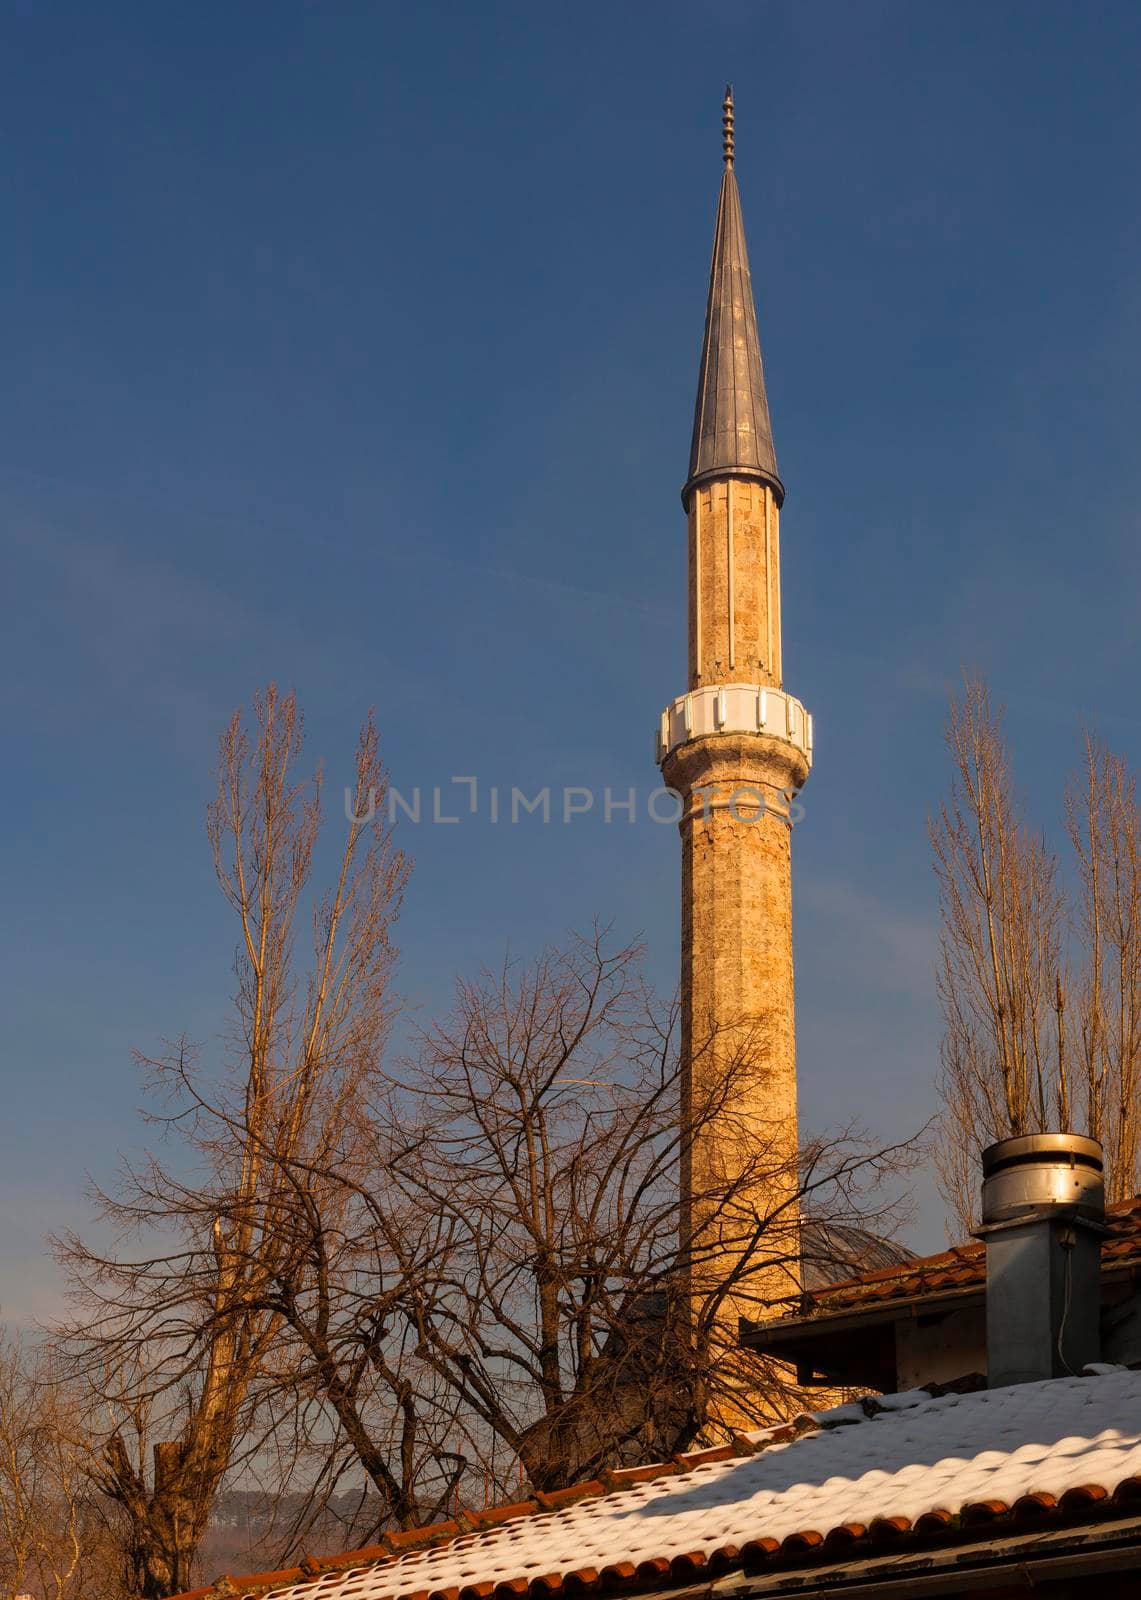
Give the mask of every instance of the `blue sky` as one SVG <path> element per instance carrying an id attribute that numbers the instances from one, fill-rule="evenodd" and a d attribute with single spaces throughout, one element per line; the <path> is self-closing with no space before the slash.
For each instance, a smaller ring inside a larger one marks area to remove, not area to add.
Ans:
<path id="1" fill-rule="evenodd" d="M 794 844 L 801 1098 L 808 1125 L 859 1115 L 889 1135 L 908 1131 L 931 1111 L 939 1029 L 931 973 L 937 915 L 924 829 L 945 778 L 940 723 L 962 663 L 982 666 L 1007 704 L 1023 784 L 1051 826 L 1082 716 L 1137 758 L 1139 494 L 1141 11 L 1123 4 L 704 3 L 440 4 L 57 5 L 3 1 L 0 139 L 0 531 L 3 614 L 0 957 L 4 974 L 1 1304 L 15 1322 L 50 1309 L 56 1292 L 41 1235 L 84 1216 L 83 1173 L 107 1177 L 140 1139 L 132 1051 L 185 1031 L 208 1042 L 223 1025 L 233 944 L 201 827 L 216 736 L 233 707 L 269 678 L 297 687 L 335 795 L 362 715 L 375 704 L 390 768 L 402 789 L 475 773 L 483 784 L 652 788 L 651 735 L 660 707 L 684 686 L 684 476 L 719 170 L 719 96 L 731 76 L 737 96 L 738 162 L 780 467 L 789 492 L 782 522 L 786 685 L 816 713 L 817 761 Z M 647 937 L 653 974 L 668 989 L 677 966 L 678 845 L 668 826 L 557 825 L 406 827 L 416 866 L 400 931 L 403 990 L 422 1015 L 445 1001 L 453 975 L 601 916 Z M 942 1216 L 923 1182 L 915 1242 L 938 1248 Z"/>

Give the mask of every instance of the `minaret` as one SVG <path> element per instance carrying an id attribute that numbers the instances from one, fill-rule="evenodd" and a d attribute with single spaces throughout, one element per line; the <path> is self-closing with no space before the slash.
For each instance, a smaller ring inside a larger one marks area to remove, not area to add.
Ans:
<path id="1" fill-rule="evenodd" d="M 806 780 L 812 758 L 812 719 L 782 685 L 779 526 L 785 491 L 777 470 L 734 161 L 733 102 L 730 88 L 724 100 L 724 158 L 688 477 L 681 495 L 688 519 L 688 596 L 689 688 L 661 714 L 657 753 L 666 783 L 681 795 L 683 1112 L 695 1129 L 685 1174 L 695 1287 L 732 1285 L 717 1316 L 726 1346 L 736 1343 L 738 1316 L 759 1317 L 764 1302 L 797 1288 L 797 1133 L 790 850 L 792 798 Z M 725 1184 L 740 1185 L 731 1206 L 711 1224 L 709 1195 Z M 784 1264 L 757 1273 L 755 1263 L 776 1258 Z"/>

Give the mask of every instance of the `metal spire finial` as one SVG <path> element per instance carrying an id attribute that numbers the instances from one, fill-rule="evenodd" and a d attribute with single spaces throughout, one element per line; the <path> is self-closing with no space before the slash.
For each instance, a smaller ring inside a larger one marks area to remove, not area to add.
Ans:
<path id="1" fill-rule="evenodd" d="M 732 88 L 732 84 L 727 84 L 723 104 L 723 159 L 726 167 L 732 167 L 734 159 L 734 108 Z"/>

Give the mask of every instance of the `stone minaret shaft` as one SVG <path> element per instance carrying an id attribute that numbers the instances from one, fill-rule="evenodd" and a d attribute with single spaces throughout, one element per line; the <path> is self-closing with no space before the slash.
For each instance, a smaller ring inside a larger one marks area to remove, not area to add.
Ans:
<path id="1" fill-rule="evenodd" d="M 812 757 L 812 720 L 782 685 L 779 526 L 784 489 L 777 472 L 733 154 L 733 104 L 728 90 L 725 103 L 725 167 L 718 210 L 689 474 L 682 496 L 688 519 L 689 689 L 661 715 L 659 757 L 666 783 L 682 796 L 682 1036 L 685 1107 L 694 1130 L 685 1183 L 695 1305 L 708 1284 L 733 1285 L 717 1315 L 727 1342 L 735 1342 L 737 1318 L 762 1315 L 763 1303 L 796 1288 L 798 1255 L 796 1086 L 791 901 L 790 802 L 807 777 Z M 714 1193 L 736 1185 L 735 1196 L 713 1221 Z"/>

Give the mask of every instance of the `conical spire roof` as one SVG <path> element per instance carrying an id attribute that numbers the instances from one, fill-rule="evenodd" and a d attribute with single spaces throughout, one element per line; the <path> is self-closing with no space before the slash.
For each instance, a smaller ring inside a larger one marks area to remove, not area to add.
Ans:
<path id="1" fill-rule="evenodd" d="M 733 101 L 730 87 L 724 100 L 724 171 L 718 209 L 688 478 L 681 495 L 687 505 L 691 490 L 700 482 L 716 477 L 734 476 L 757 479 L 772 486 L 779 506 L 785 493 L 777 471 L 739 194 L 734 171 Z"/>

